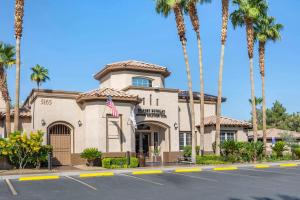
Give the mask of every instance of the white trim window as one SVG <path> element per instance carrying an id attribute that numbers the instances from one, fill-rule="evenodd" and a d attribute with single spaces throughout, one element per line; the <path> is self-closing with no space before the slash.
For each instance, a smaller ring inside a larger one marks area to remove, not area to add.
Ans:
<path id="1" fill-rule="evenodd" d="M 146 78 L 140 77 L 133 77 L 132 80 L 132 84 L 133 86 L 144 87 L 152 87 L 152 80 Z"/>
<path id="2" fill-rule="evenodd" d="M 191 146 L 192 144 L 192 137 L 191 132 L 180 132 L 179 135 L 179 148 L 181 151 L 185 149 L 183 148 L 186 146 Z"/>
<path id="3" fill-rule="evenodd" d="M 235 138 L 236 132 L 234 131 L 221 131 L 220 137 L 220 141 L 221 143 L 227 141 L 231 140 L 234 141 L 236 140 L 236 136 Z"/>

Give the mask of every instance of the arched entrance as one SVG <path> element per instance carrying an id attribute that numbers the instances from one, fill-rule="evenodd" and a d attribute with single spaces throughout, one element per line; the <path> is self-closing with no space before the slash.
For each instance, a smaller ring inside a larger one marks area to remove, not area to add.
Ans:
<path id="1" fill-rule="evenodd" d="M 137 128 L 135 132 L 135 145 L 136 153 L 139 154 L 143 154 L 145 157 L 147 162 L 161 162 L 163 155 L 164 152 L 170 152 L 171 148 L 170 143 L 171 139 L 170 138 L 170 127 L 167 125 L 161 122 L 157 121 L 151 121 L 147 120 L 149 121 L 144 121 L 137 123 Z"/>
<path id="2" fill-rule="evenodd" d="M 72 130 L 71 126 L 65 123 L 61 122 L 51 124 L 48 128 L 48 131 L 49 143 L 53 148 L 53 165 L 70 165 L 71 163 L 71 134 Z"/>

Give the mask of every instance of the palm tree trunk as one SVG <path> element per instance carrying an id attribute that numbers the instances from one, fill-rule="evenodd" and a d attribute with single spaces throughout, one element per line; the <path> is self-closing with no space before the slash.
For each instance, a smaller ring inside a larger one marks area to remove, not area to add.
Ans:
<path id="1" fill-rule="evenodd" d="M 222 21 L 221 40 L 221 53 L 219 70 L 218 85 L 218 92 L 216 120 L 216 124 L 215 143 L 216 143 L 215 150 L 215 154 L 219 156 L 220 154 L 220 141 L 221 121 L 221 114 L 222 94 L 222 85 L 223 71 L 224 63 L 225 45 L 227 37 L 227 32 L 229 12 L 229 0 L 222 0 Z"/>
<path id="2" fill-rule="evenodd" d="M 6 136 L 8 137 L 11 132 L 11 122 L 10 118 L 11 120 L 10 115 L 10 101 L 5 101 L 6 109 L 6 115 L 5 119 L 6 123 L 5 121 L 6 125 Z"/>
<path id="3" fill-rule="evenodd" d="M 217 108 L 216 126 L 215 141 L 215 154 L 219 156 L 220 154 L 220 139 L 221 121 L 221 113 L 222 95 L 222 80 L 223 74 L 224 58 L 225 48 L 225 44 L 222 44 L 221 49 L 221 54 L 219 70 L 218 87 L 218 91 Z"/>
<path id="4" fill-rule="evenodd" d="M 200 34 L 198 30 L 197 35 L 198 53 L 199 58 L 200 76 L 200 142 L 201 154 L 205 153 L 204 152 L 204 147 L 205 143 L 204 136 L 204 127 L 205 129 L 204 120 L 204 88 L 203 71 L 202 53 L 201 41 Z"/>
<path id="5" fill-rule="evenodd" d="M 17 131 L 19 128 L 19 107 L 20 89 L 20 37 L 17 37 L 16 40 L 16 78 L 15 85 L 16 83 L 15 100 L 14 117 L 14 131 Z"/>
<path id="6" fill-rule="evenodd" d="M 266 132 L 266 105 L 265 88 L 265 43 L 263 42 L 259 42 L 259 53 L 260 67 L 260 71 L 262 83 L 262 111 L 263 129 L 263 135 L 264 151 L 264 155 L 266 155 L 266 147 L 267 143 L 266 138 L 267 137 Z"/>
<path id="7" fill-rule="evenodd" d="M 189 96 L 190 110 L 191 116 L 190 115 L 191 120 L 192 142 L 192 162 L 195 163 L 196 161 L 196 147 L 195 124 L 195 120 L 194 103 L 194 99 L 193 92 L 191 75 L 187 52 L 186 47 L 186 40 L 182 40 L 181 42 L 182 44 L 182 48 L 183 50 L 186 67 L 187 78 L 188 80 Z"/>
<path id="8" fill-rule="evenodd" d="M 6 133 L 6 137 L 8 137 L 10 132 L 11 132 L 10 112 L 10 99 L 7 84 L 7 76 L 3 67 L 4 66 L 0 66 L 0 88 L 3 100 L 5 101 L 6 110 L 5 113 L 5 123 Z"/>

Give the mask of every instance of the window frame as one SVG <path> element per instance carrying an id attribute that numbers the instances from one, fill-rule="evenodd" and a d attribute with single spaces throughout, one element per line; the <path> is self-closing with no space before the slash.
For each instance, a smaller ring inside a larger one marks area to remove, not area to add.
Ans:
<path id="1" fill-rule="evenodd" d="M 187 131 L 185 132 L 179 132 L 179 150 L 182 151 L 184 150 L 184 147 L 193 145 L 191 144 L 192 142 L 192 136 L 191 132 Z M 182 134 L 183 136 L 183 145 L 181 144 Z M 189 140 L 187 136 L 187 134 L 189 136 Z"/>
<path id="2" fill-rule="evenodd" d="M 237 135 L 236 137 L 237 131 L 233 130 L 221 130 L 220 133 L 220 143 L 231 140 L 234 141 L 238 140 L 237 139 Z M 224 134 L 224 138 L 223 136 Z M 225 139 L 222 139 L 223 138 Z"/>
<path id="3" fill-rule="evenodd" d="M 132 77 L 132 86 L 141 87 L 152 87 L 152 84 L 153 80 L 149 78 L 145 77 Z"/>

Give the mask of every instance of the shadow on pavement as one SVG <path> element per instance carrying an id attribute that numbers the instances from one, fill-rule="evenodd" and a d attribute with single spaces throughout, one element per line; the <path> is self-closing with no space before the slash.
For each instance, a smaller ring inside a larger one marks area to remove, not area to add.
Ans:
<path id="1" fill-rule="evenodd" d="M 284 200 L 300 200 L 300 198 L 292 196 L 284 195 L 276 195 L 280 198 L 278 199 Z M 275 200 L 274 198 L 264 197 L 251 197 L 255 200 Z M 231 198 L 228 200 L 241 200 L 243 199 L 237 198 Z M 275 198 L 277 199 L 279 198 Z"/>

